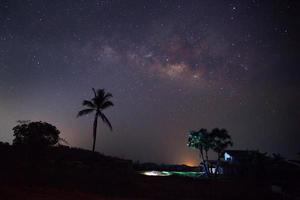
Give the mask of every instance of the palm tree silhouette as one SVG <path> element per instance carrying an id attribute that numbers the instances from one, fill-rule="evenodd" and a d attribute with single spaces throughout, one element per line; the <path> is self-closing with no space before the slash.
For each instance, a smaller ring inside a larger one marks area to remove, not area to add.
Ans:
<path id="1" fill-rule="evenodd" d="M 109 127 L 112 131 L 112 126 L 110 122 L 105 115 L 104 116 L 103 110 L 114 105 L 109 99 L 112 98 L 112 94 L 108 92 L 107 92 L 103 89 L 98 89 L 97 91 L 93 88 L 92 88 L 94 95 L 94 97 L 90 100 L 84 100 L 81 104 L 87 108 L 80 111 L 79 110 L 77 117 L 90 114 L 90 113 L 95 112 L 95 114 L 93 126 L 93 145 L 92 149 L 93 153 L 95 150 L 95 146 L 97 131 L 98 117 L 101 117 L 102 121 L 109 126 Z"/>

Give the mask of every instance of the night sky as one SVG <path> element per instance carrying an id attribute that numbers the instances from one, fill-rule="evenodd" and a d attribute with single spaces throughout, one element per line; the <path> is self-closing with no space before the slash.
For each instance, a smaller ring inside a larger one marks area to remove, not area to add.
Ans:
<path id="1" fill-rule="evenodd" d="M 101 122 L 99 127 L 96 149 L 105 154 L 135 160 L 168 163 L 198 164 L 198 153 L 186 146 L 188 131 L 203 128 L 226 128 L 233 137 L 235 149 L 257 149 L 271 153 L 275 152 L 290 157 L 300 151 L 300 76 L 299 55 L 300 49 L 299 32 L 300 18 L 297 14 L 297 1 L 211 1 L 185 0 L 179 1 L 147 0 L 106 0 L 0 0 L 0 141 L 12 142 L 12 128 L 16 125 L 18 120 L 46 121 L 56 126 L 61 132 L 61 136 L 73 146 L 91 149 L 93 115 L 76 119 L 77 112 L 81 109 L 81 101 L 93 96 L 91 88 L 103 88 L 112 93 L 115 106 L 104 111 L 114 127 L 113 133 Z"/>

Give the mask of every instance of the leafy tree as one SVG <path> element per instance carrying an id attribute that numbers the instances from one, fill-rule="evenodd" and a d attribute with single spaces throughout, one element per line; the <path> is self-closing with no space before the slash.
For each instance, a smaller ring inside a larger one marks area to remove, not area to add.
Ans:
<path id="1" fill-rule="evenodd" d="M 207 131 L 202 131 L 202 133 L 200 141 L 202 143 L 205 154 L 205 158 L 206 158 L 205 164 L 207 167 L 209 171 L 209 174 L 213 172 L 210 171 L 209 164 L 208 152 L 213 146 L 213 139 L 211 133 Z"/>
<path id="2" fill-rule="evenodd" d="M 233 143 L 231 139 L 231 137 L 226 129 L 222 129 L 214 128 L 210 134 L 212 141 L 212 150 L 217 153 L 217 164 L 215 172 L 215 174 L 217 174 L 219 169 L 220 164 L 220 160 L 226 148 L 227 149 L 229 147 L 233 145 Z"/>
<path id="3" fill-rule="evenodd" d="M 13 141 L 13 145 L 25 145 L 31 147 L 43 147 L 52 146 L 58 143 L 60 131 L 54 126 L 46 122 L 31 122 L 28 121 L 24 122 L 18 122 L 21 123 L 13 128 L 14 135 L 15 137 Z"/>
<path id="4" fill-rule="evenodd" d="M 104 116 L 103 110 L 114 105 L 109 99 L 112 97 L 112 93 L 107 92 L 106 93 L 104 89 L 98 89 L 97 91 L 93 88 L 92 88 L 94 95 L 94 97 L 90 100 L 84 100 L 82 104 L 82 105 L 86 107 L 87 108 L 82 110 L 78 113 L 77 117 L 90 114 L 90 113 L 94 112 L 95 114 L 93 126 L 93 145 L 92 149 L 93 153 L 95 151 L 95 147 L 96 137 L 97 131 L 98 117 L 100 117 L 104 123 L 108 125 L 111 130 L 112 130 L 112 126 L 110 122 L 105 115 Z"/>
<path id="5" fill-rule="evenodd" d="M 207 153 L 210 147 L 210 141 L 209 134 L 206 129 L 201 129 L 198 131 L 190 131 L 188 139 L 188 143 L 187 145 L 192 148 L 198 149 L 200 154 L 200 158 L 202 161 L 206 175 L 209 175 L 208 162 L 208 157 Z M 204 158 L 204 152 L 206 153 Z"/>
<path id="6" fill-rule="evenodd" d="M 221 156 L 223 155 L 225 149 L 233 145 L 231 138 L 227 131 L 224 129 L 220 129 L 216 128 L 209 132 L 205 129 L 201 129 L 198 131 L 190 131 L 188 139 L 188 146 L 199 150 L 200 154 L 200 157 L 202 161 L 206 175 L 208 175 L 212 174 L 212 173 L 211 169 L 210 171 L 208 154 L 209 150 L 212 150 L 217 153 L 218 157 L 218 160 L 215 173 L 216 174 L 219 168 Z"/>

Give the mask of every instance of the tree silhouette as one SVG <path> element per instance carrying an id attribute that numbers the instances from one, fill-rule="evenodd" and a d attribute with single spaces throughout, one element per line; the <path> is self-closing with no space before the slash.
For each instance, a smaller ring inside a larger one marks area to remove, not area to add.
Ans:
<path id="1" fill-rule="evenodd" d="M 199 150 L 200 154 L 200 157 L 202 161 L 206 175 L 208 176 L 213 173 L 212 172 L 209 166 L 209 162 L 208 153 L 209 150 L 212 150 L 217 153 L 218 157 L 215 173 L 216 174 L 219 168 L 220 163 L 220 159 L 223 154 L 225 149 L 233 145 L 231 138 L 226 129 L 220 129 L 216 128 L 209 132 L 205 129 L 203 129 L 203 128 L 198 131 L 190 131 L 188 139 L 188 146 Z"/>
<path id="2" fill-rule="evenodd" d="M 209 175 L 208 162 L 208 157 L 207 153 L 210 147 L 210 141 L 209 134 L 206 129 L 201 129 L 198 131 L 190 131 L 188 139 L 188 143 L 187 145 L 192 148 L 198 149 L 200 154 L 200 158 L 202 161 L 206 175 Z M 204 155 L 204 151 L 205 153 L 205 158 Z"/>
<path id="3" fill-rule="evenodd" d="M 94 95 L 94 97 L 90 100 L 84 100 L 82 104 L 82 105 L 86 107 L 87 108 L 80 111 L 79 110 L 77 117 L 90 114 L 90 113 L 94 112 L 95 114 L 93 126 L 93 145 L 92 149 L 93 153 L 95 150 L 95 146 L 97 131 L 98 117 L 100 117 L 104 123 L 108 125 L 111 130 L 112 130 L 112 126 L 110 122 L 105 115 L 104 116 L 103 110 L 114 105 L 109 99 L 112 97 L 112 93 L 107 92 L 106 93 L 104 89 L 98 89 L 97 91 L 93 88 L 92 88 Z"/>
<path id="4" fill-rule="evenodd" d="M 14 134 L 15 137 L 13 141 L 13 145 L 25 145 L 31 147 L 43 147 L 52 146 L 58 143 L 59 139 L 60 141 L 59 135 L 60 133 L 58 129 L 54 126 L 48 123 L 39 121 L 40 122 L 32 122 L 26 121 L 28 122 L 18 122 L 21 123 L 13 128 Z"/>
<path id="5" fill-rule="evenodd" d="M 217 174 L 219 169 L 220 164 L 220 160 L 224 152 L 228 147 L 233 145 L 233 143 L 231 139 L 231 137 L 226 129 L 224 129 L 214 128 L 210 134 L 212 139 L 212 150 L 216 152 L 217 154 L 217 164 L 215 172 L 215 174 Z"/>

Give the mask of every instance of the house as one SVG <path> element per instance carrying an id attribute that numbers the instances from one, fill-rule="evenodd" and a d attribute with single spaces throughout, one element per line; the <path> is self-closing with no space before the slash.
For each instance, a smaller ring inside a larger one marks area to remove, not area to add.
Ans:
<path id="1" fill-rule="evenodd" d="M 226 150 L 223 155 L 222 164 L 223 174 L 232 175 L 237 175 L 250 174 L 248 173 L 252 170 L 251 168 L 253 167 L 253 163 L 257 161 L 257 159 L 261 158 L 264 154 L 259 153 L 259 151 L 239 150 Z"/>
<path id="2" fill-rule="evenodd" d="M 250 161 L 253 157 L 253 156 L 258 154 L 259 153 L 258 151 L 240 150 L 226 150 L 224 153 L 224 162 L 239 164 L 244 163 Z"/>
<path id="3" fill-rule="evenodd" d="M 287 177 L 290 179 L 294 179 L 298 181 L 296 174 L 300 174 L 300 162 L 288 160 L 277 160 L 271 157 L 267 156 L 267 153 L 262 153 L 258 151 L 240 150 L 226 150 L 223 155 L 222 163 L 221 164 L 224 175 L 234 176 L 238 177 L 257 178 L 261 179 L 266 178 L 270 178 L 280 180 L 280 181 Z"/>
<path id="4" fill-rule="evenodd" d="M 216 160 L 208 160 L 207 165 L 208 163 L 208 168 L 210 172 L 210 173 L 215 174 L 216 172 L 217 167 L 218 165 L 218 170 L 217 174 L 223 174 L 222 163 L 221 161 L 220 163 Z"/>
<path id="5" fill-rule="evenodd" d="M 256 173 L 259 167 L 261 167 L 260 164 L 266 160 L 266 154 L 262 153 L 258 151 L 242 150 L 226 150 L 223 154 L 223 158 L 221 158 L 220 162 L 216 160 L 208 160 L 207 164 L 209 169 L 211 173 L 215 173 L 216 169 L 217 171 L 218 169 L 217 174 L 232 175 L 242 175 L 240 176 Z"/>

